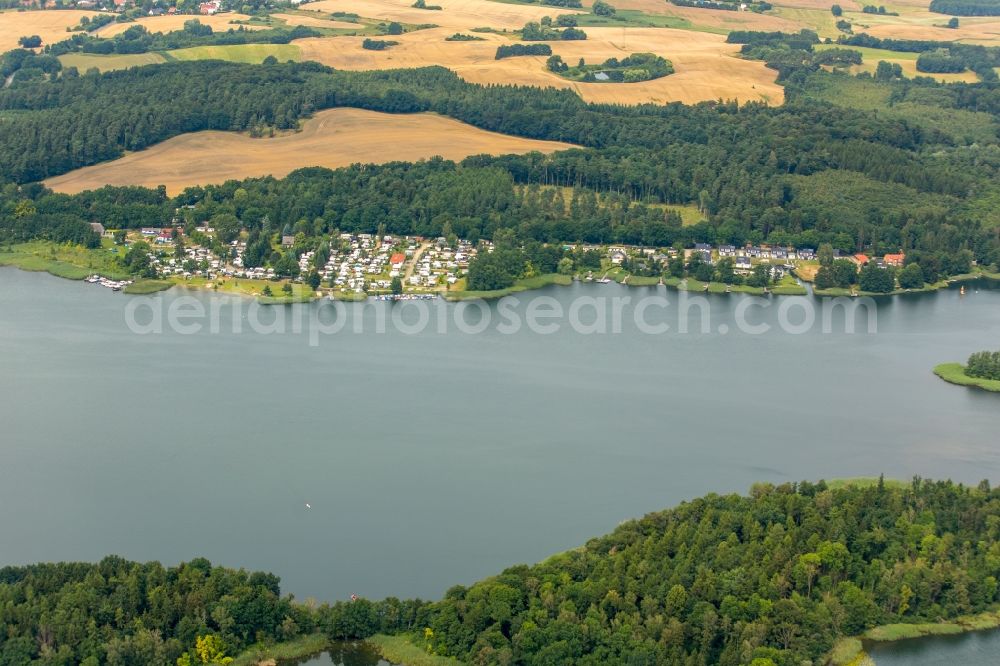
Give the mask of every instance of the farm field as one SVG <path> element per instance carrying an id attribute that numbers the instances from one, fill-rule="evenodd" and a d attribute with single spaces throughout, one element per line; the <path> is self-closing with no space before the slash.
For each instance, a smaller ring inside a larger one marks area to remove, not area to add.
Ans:
<path id="1" fill-rule="evenodd" d="M 355 109 L 342 108 L 323 111 L 304 123 L 301 131 L 269 139 L 255 139 L 242 134 L 216 131 L 197 132 L 176 137 L 143 151 L 128 154 L 120 159 L 80 169 L 46 181 L 46 185 L 60 192 L 74 193 L 107 185 L 142 185 L 150 187 L 165 185 L 169 193 L 176 194 L 188 186 L 223 182 L 227 180 L 270 175 L 281 178 L 296 169 L 310 166 L 339 167 L 361 162 L 413 161 L 439 155 L 448 159 L 459 159 L 476 154 L 502 154 L 538 151 L 547 153 L 575 147 L 569 144 L 526 139 L 485 131 L 455 120 L 432 114 L 393 115 Z"/>
<path id="2" fill-rule="evenodd" d="M 270 15 L 272 18 L 281 20 L 290 26 L 297 26 L 299 25 L 309 27 L 350 30 L 351 29 L 362 30 L 365 26 L 361 23 L 355 23 L 327 18 L 317 12 L 310 12 L 317 15 L 313 16 L 302 13 L 293 14 L 291 13 L 275 13 Z M 310 6 L 306 4 L 306 9 Z"/>
<path id="3" fill-rule="evenodd" d="M 862 65 L 849 67 L 850 73 L 855 74 L 862 72 L 874 73 L 879 61 L 885 61 L 895 64 L 899 64 L 907 78 L 918 76 L 931 77 L 943 82 L 975 82 L 979 80 L 975 73 L 968 71 L 960 73 L 931 73 L 919 72 L 916 67 L 917 53 L 900 52 L 853 46 L 848 48 L 862 53 L 863 61 Z M 828 45 L 820 44 L 815 47 L 817 51 L 839 47 L 835 44 Z"/>
<path id="4" fill-rule="evenodd" d="M 362 50 L 360 37 L 314 38 L 295 41 L 304 60 L 315 60 L 334 67 L 349 70 L 387 69 L 436 65 L 448 67 L 470 82 L 489 84 L 511 84 L 571 88 L 588 101 L 625 104 L 682 102 L 691 103 L 722 98 L 780 104 L 784 98 L 782 88 L 775 83 L 777 73 L 762 64 L 737 58 L 739 45 L 725 43 L 725 36 L 703 32 L 662 28 L 587 28 L 588 40 L 551 43 L 553 53 L 574 64 L 582 57 L 588 62 L 599 62 L 611 57 L 622 57 L 637 52 L 652 52 L 671 60 L 676 70 L 675 74 L 651 81 L 626 84 L 577 83 L 549 72 L 545 66 L 545 57 L 520 57 L 495 60 L 496 46 L 511 42 L 506 36 L 483 33 L 485 41 L 465 42 L 447 42 L 444 38 L 455 32 L 453 28 L 435 28 L 393 37 L 400 44 L 384 51 Z"/>
<path id="5" fill-rule="evenodd" d="M 164 52 L 165 59 L 184 61 L 215 59 L 241 63 L 259 64 L 269 56 L 274 56 L 280 61 L 299 60 L 300 51 L 298 47 L 288 44 L 243 44 L 241 45 L 202 46 L 175 50 Z"/>
<path id="6" fill-rule="evenodd" d="M 689 21 L 697 29 L 726 32 L 737 29 L 749 29 L 765 31 L 797 31 L 806 26 L 794 21 L 771 14 L 760 14 L 752 12 L 737 12 L 676 6 L 664 0 L 619 0 L 613 4 L 619 11 L 626 10 L 640 11 L 646 14 L 668 16 Z M 585 7 L 590 7 L 592 2 L 584 2 Z"/>
<path id="7" fill-rule="evenodd" d="M 355 13 L 361 16 L 384 20 L 392 20 L 412 24 L 434 24 L 439 26 L 466 30 L 477 27 L 488 27 L 500 30 L 517 30 L 530 21 L 537 21 L 546 16 L 554 17 L 567 13 L 579 13 L 579 10 L 569 10 L 552 7 L 514 4 L 482 0 L 435 0 L 427 4 L 442 6 L 441 12 L 412 8 L 413 0 L 321 0 L 305 5 L 308 10 L 330 13 L 339 11 Z"/>
<path id="8" fill-rule="evenodd" d="M 861 14 L 854 21 L 856 27 L 865 24 L 870 25 L 862 30 L 875 37 L 884 38 L 944 41 L 957 41 L 988 46 L 1000 46 L 1000 20 L 996 17 L 977 18 L 969 17 L 961 17 L 959 27 L 954 29 L 939 26 L 947 22 L 948 16 L 928 13 L 927 18 L 916 21 L 899 22 L 905 17 L 885 17 L 896 21 L 887 23 L 885 18 L 870 20 L 871 15 Z"/>
<path id="9" fill-rule="evenodd" d="M 152 33 L 158 32 L 163 33 L 181 30 L 186 21 L 197 19 L 204 25 L 209 25 L 216 31 L 225 31 L 231 28 L 237 29 L 241 26 L 232 22 L 237 21 L 248 21 L 251 17 L 247 15 L 235 13 L 224 13 L 212 15 L 167 15 L 151 17 L 143 17 L 131 22 L 123 23 L 112 23 L 99 29 L 93 34 L 103 38 L 108 38 L 124 32 L 129 28 L 135 25 L 141 25 Z M 244 29 L 253 30 L 261 29 L 266 26 L 256 25 L 243 25 Z"/>
<path id="10" fill-rule="evenodd" d="M 98 12 L 71 10 L 40 10 L 19 12 L 21 11 L 0 11 L 0 53 L 17 48 L 19 37 L 37 35 L 41 37 L 44 44 L 50 44 L 67 39 L 70 35 L 66 29 L 78 24 L 83 16 L 95 16 Z"/>
<path id="11" fill-rule="evenodd" d="M 64 67 L 76 67 L 81 74 L 95 67 L 101 72 L 124 69 L 131 67 L 162 63 L 167 60 L 158 53 L 150 53 L 119 55 L 103 55 L 80 53 L 69 53 L 58 57 Z"/>

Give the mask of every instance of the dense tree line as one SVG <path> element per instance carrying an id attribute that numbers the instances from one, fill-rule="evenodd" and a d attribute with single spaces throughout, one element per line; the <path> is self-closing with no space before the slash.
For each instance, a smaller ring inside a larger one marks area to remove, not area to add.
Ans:
<path id="1" fill-rule="evenodd" d="M 969 357 L 965 372 L 968 376 L 982 378 L 992 380 L 1000 380 L 1000 352 L 983 351 L 974 353 Z"/>
<path id="2" fill-rule="evenodd" d="M 1000 15 L 1000 4 L 995 0 L 932 0 L 930 4 L 930 11 L 945 14 L 961 16 L 996 16 Z"/>
<path id="3" fill-rule="evenodd" d="M 792 666 L 820 661 L 838 636 L 854 635 L 881 623 L 932 621 L 987 609 L 996 603 L 1000 566 L 1000 494 L 984 481 L 977 489 L 916 479 L 909 487 L 830 488 L 825 484 L 756 485 L 749 497 L 710 495 L 623 525 L 610 534 L 533 566 L 518 566 L 470 587 L 455 587 L 430 608 L 431 648 L 476 664 L 693 664 Z"/>
<path id="4" fill-rule="evenodd" d="M 548 56 L 552 54 L 551 47 L 547 44 L 529 44 L 513 43 L 500 45 L 497 49 L 495 57 L 498 60 L 509 57 L 526 56 Z"/>

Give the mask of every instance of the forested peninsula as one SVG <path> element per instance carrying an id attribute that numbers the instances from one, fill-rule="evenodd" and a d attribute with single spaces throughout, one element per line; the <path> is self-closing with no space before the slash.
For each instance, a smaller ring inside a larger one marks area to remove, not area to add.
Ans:
<path id="1" fill-rule="evenodd" d="M 220 568 L 201 558 L 169 569 L 157 563 L 138 564 L 112 556 L 96 564 L 42 564 L 0 569 L 0 664 L 175 665 L 224 662 L 236 655 L 245 664 L 283 644 L 316 646 L 332 640 L 377 638 L 380 644 L 407 645 L 414 653 L 450 657 L 469 664 L 700 664 L 778 666 L 824 663 L 834 649 L 851 651 L 851 643 L 838 641 L 890 623 L 933 623 L 997 609 L 1000 568 L 1000 491 L 985 481 L 974 487 L 915 478 L 912 482 L 757 484 L 748 495 L 708 495 L 618 526 L 613 532 L 533 566 L 519 565 L 469 587 L 455 586 L 438 602 L 356 599 L 309 606 L 281 596 L 277 576 Z"/>

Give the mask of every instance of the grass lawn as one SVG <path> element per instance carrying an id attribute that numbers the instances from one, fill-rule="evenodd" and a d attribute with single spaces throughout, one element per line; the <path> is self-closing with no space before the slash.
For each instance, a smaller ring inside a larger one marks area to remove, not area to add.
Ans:
<path id="1" fill-rule="evenodd" d="M 851 486 L 862 487 L 869 487 L 877 485 L 878 481 L 878 477 L 852 477 L 848 478 L 839 478 L 826 481 L 826 485 L 831 489 L 838 489 Z M 895 479 L 884 479 L 884 486 L 894 488 L 902 488 L 908 485 L 906 482 Z"/>
<path id="2" fill-rule="evenodd" d="M 309 656 L 323 651 L 329 646 L 330 642 L 327 637 L 321 634 L 307 635 L 291 641 L 272 645 L 256 645 L 249 648 L 234 659 L 231 666 L 254 666 L 261 662 L 269 660 L 296 659 Z"/>
<path id="3" fill-rule="evenodd" d="M 690 20 L 684 18 L 672 16 L 647 14 L 638 10 L 618 10 L 614 16 L 609 17 L 592 14 L 583 14 L 577 15 L 578 27 L 661 27 L 725 33 L 725 30 L 717 28 L 701 28 L 694 26 Z"/>
<path id="4" fill-rule="evenodd" d="M 858 639 L 853 637 L 839 639 L 835 642 L 834 646 L 829 655 L 828 659 L 830 666 L 850 666 L 855 663 L 864 655 L 862 642 Z"/>
<path id="5" fill-rule="evenodd" d="M 129 275 L 121 268 L 117 261 L 118 253 L 111 247 L 103 247 L 99 249 L 90 249 L 75 245 L 58 244 L 46 241 L 33 241 L 0 248 L 0 265 L 9 265 L 28 271 L 47 272 L 58 277 L 80 280 L 94 274 L 117 280 L 128 279 Z"/>
<path id="6" fill-rule="evenodd" d="M 300 55 L 299 47 L 291 44 L 246 44 L 242 45 L 204 46 L 180 49 L 164 52 L 163 56 L 168 60 L 188 61 L 214 59 L 240 63 L 259 64 L 267 57 L 273 56 L 282 62 L 289 60 L 297 60 Z"/>
<path id="7" fill-rule="evenodd" d="M 994 392 L 1000 392 L 1000 380 L 993 380 L 971 377 L 965 374 L 965 366 L 959 363 L 946 363 L 938 365 L 934 369 L 934 374 L 949 383 L 964 386 L 972 387 Z"/>
<path id="8" fill-rule="evenodd" d="M 385 659 L 394 663 L 404 664 L 408 666 L 460 666 L 464 663 L 453 658 L 427 654 L 422 648 L 412 643 L 409 637 L 404 635 L 391 636 L 385 635 L 376 635 L 366 639 L 368 643 L 376 647 Z"/>
<path id="9" fill-rule="evenodd" d="M 450 291 L 443 295 L 449 300 L 494 299 L 524 291 L 537 289 L 555 284 L 564 286 L 572 283 L 572 276 L 558 274 L 547 274 L 519 280 L 511 287 L 505 289 L 490 291 Z"/>
<path id="10" fill-rule="evenodd" d="M 705 217 L 700 211 L 696 205 L 667 205 L 666 209 L 675 211 L 679 213 L 681 217 L 683 226 L 690 226 L 706 220 Z"/>
<path id="11" fill-rule="evenodd" d="M 169 289 L 174 286 L 174 283 L 166 280 L 160 280 L 144 279 L 139 280 L 124 288 L 124 293 L 135 295 L 143 295 L 155 293 Z"/>

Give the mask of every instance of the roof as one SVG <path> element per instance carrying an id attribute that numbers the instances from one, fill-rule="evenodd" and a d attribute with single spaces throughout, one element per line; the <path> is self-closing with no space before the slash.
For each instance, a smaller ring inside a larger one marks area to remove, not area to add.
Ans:
<path id="1" fill-rule="evenodd" d="M 390 258 L 390 263 L 395 264 L 402 264 L 405 260 L 405 255 L 402 253 L 394 253 Z"/>
<path id="2" fill-rule="evenodd" d="M 855 254 L 853 258 L 858 262 L 864 264 L 862 263 L 867 263 L 871 260 L 867 255 L 860 253 Z"/>

